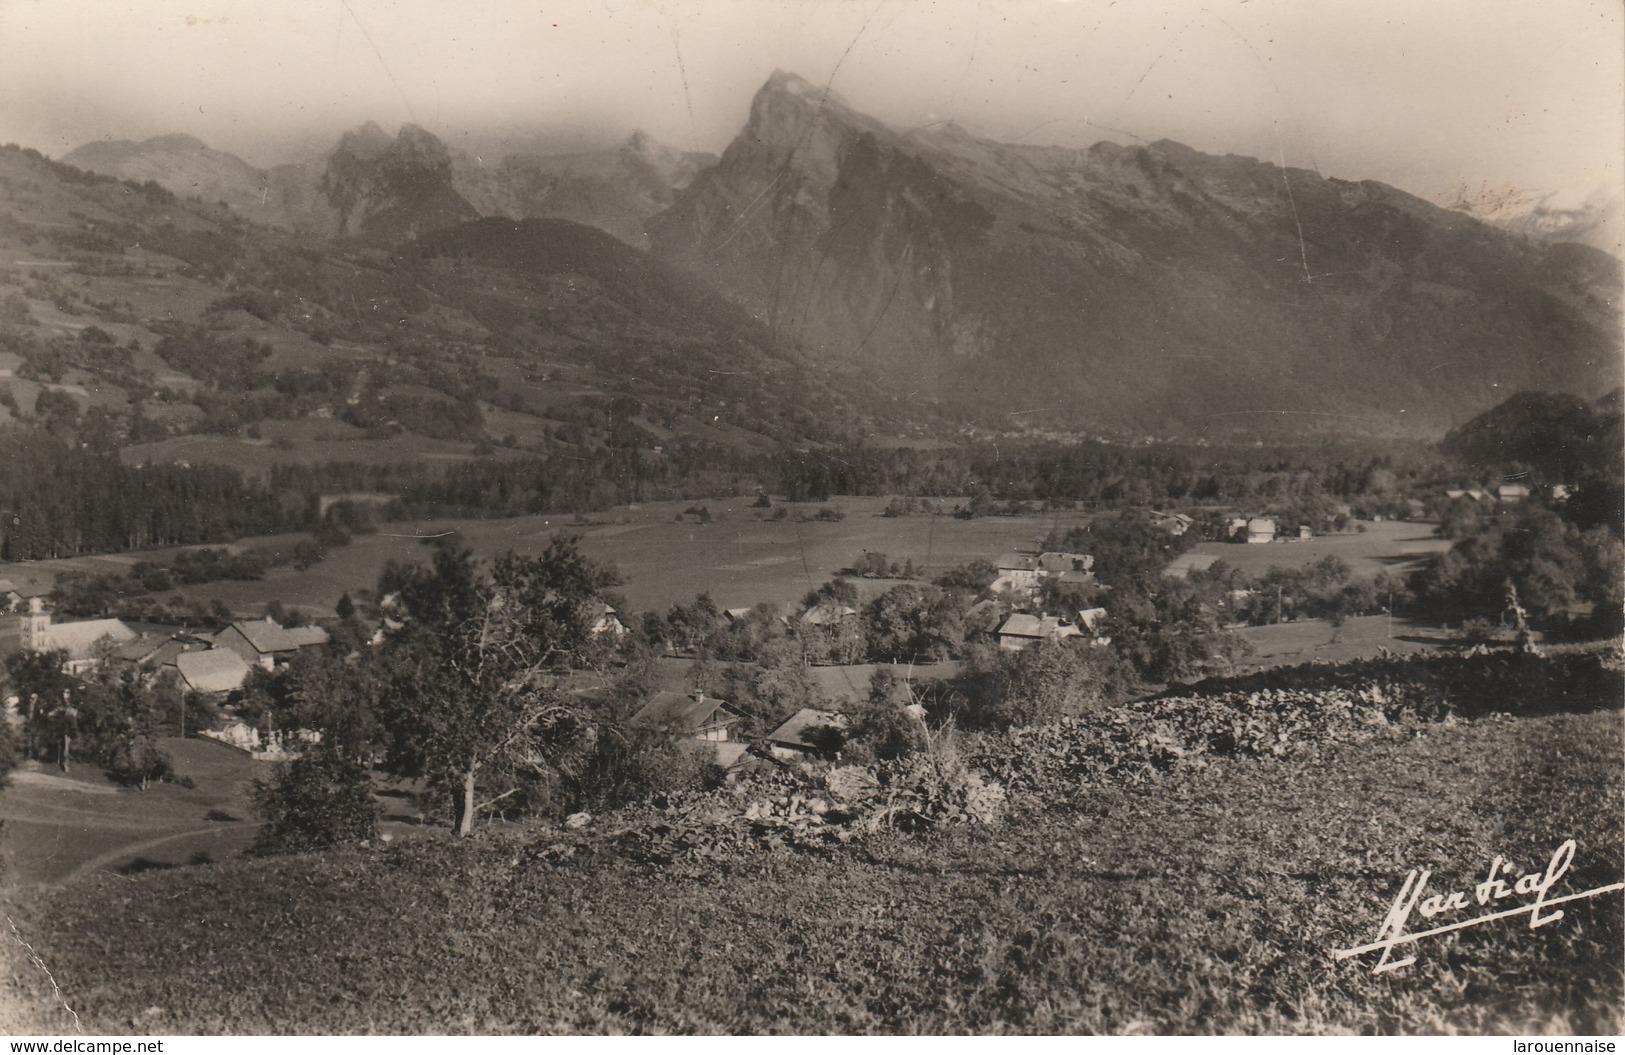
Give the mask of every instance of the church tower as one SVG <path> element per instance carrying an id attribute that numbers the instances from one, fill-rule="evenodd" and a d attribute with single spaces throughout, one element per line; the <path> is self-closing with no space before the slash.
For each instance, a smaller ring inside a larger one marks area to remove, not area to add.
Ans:
<path id="1" fill-rule="evenodd" d="M 28 610 L 20 618 L 20 630 L 21 644 L 25 650 L 43 651 L 48 648 L 47 640 L 51 619 L 50 613 L 44 610 L 43 603 L 39 597 L 29 599 Z"/>

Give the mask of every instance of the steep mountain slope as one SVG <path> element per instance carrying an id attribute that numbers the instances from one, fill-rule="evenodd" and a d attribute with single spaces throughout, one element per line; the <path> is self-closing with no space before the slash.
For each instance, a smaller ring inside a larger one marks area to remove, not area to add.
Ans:
<path id="1" fill-rule="evenodd" d="M 838 441 L 859 422 L 852 401 L 778 347 L 760 323 L 685 274 L 595 228 L 558 220 L 451 222 L 408 241 L 393 240 L 435 213 L 456 221 L 456 201 L 414 175 L 447 171 L 444 155 L 380 133 L 349 145 L 354 178 L 335 190 L 359 239 L 322 241 L 251 224 L 223 205 L 183 200 L 153 183 L 137 184 L 94 175 L 19 148 L 0 149 L 0 426 L 16 426 L 137 462 L 217 463 L 259 475 L 287 464 L 411 462 L 444 467 L 471 458 L 556 457 L 577 462 L 607 455 L 645 462 L 654 476 L 707 472 L 738 454 Z"/>
<path id="2" fill-rule="evenodd" d="M 248 219 L 257 223 L 300 230 L 331 230 L 336 218 L 314 189 L 321 170 L 316 165 L 281 165 L 265 171 L 249 164 L 235 154 L 214 150 L 193 136 L 174 133 L 141 141 L 98 141 L 87 144 L 65 155 L 62 161 L 77 168 L 135 182 L 151 181 L 180 196 L 199 198 L 208 203 L 223 202 Z"/>
<path id="3" fill-rule="evenodd" d="M 707 278 L 757 312 L 779 336 L 826 362 L 852 364 L 965 412 L 1013 422 L 1110 427 L 1143 434 L 1236 434 L 1312 430 L 1437 434 L 1521 387 L 1597 394 L 1619 384 L 1619 261 L 1577 245 L 1537 246 L 1378 183 L 1341 181 L 1240 157 L 1211 157 L 1167 141 L 1136 148 L 1102 143 L 1086 150 L 1008 145 L 975 138 L 953 125 L 900 135 L 794 75 L 779 72 L 755 97 L 746 126 L 720 159 L 648 225 L 655 251 Z"/>

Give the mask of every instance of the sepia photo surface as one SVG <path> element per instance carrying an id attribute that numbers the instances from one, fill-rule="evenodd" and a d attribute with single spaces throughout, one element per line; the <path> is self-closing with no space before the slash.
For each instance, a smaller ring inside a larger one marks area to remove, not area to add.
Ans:
<path id="1" fill-rule="evenodd" d="M 407 0 L 0 0 L 0 1032 L 43 1037 L 330 1034 L 1613 1035 L 1625 1028 L 1622 684 L 1625 578 L 1621 292 L 1625 202 L 1625 14 L 1614 1 L 1011 0 L 595 0 L 565 4 Z"/>

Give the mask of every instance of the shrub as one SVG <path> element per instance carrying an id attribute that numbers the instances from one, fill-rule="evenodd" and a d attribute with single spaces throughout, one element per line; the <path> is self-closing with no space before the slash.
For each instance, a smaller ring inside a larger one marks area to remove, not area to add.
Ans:
<path id="1" fill-rule="evenodd" d="M 323 743 L 282 767 L 270 780 L 256 779 L 251 795 L 255 814 L 265 823 L 250 852 L 261 855 L 307 852 L 375 838 L 380 809 L 374 800 L 367 768 L 358 761 Z"/>

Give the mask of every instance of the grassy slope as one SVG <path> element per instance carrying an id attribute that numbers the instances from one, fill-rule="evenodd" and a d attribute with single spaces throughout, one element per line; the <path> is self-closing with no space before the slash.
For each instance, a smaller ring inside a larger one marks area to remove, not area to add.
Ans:
<path id="1" fill-rule="evenodd" d="M 1535 933 L 1515 919 L 1420 943 L 1415 966 L 1374 978 L 1366 962 L 1332 962 L 1330 951 L 1370 940 L 1406 869 L 1432 867 L 1438 891 L 1470 887 L 1497 852 L 1531 868 L 1567 836 L 1580 842 L 1568 892 L 1620 879 L 1621 717 L 1604 712 L 1462 723 L 1330 752 L 1320 760 L 1233 761 L 1152 784 L 1102 790 L 1076 810 L 1018 814 L 999 830 L 958 829 L 922 839 L 885 838 L 833 856 L 771 855 L 658 869 L 606 855 L 552 867 L 495 838 L 459 851 L 431 844 L 384 853 L 295 858 L 87 881 L 56 901 L 6 906 L 89 1030 L 166 1032 L 727 1031 L 742 1032 L 1614 1032 L 1620 1028 L 1621 913 L 1618 896 L 1570 904 L 1565 921 Z M 69 1029 L 39 971 L 18 955 L 0 988 L 0 1007 L 13 998 L 18 1027 Z"/>

